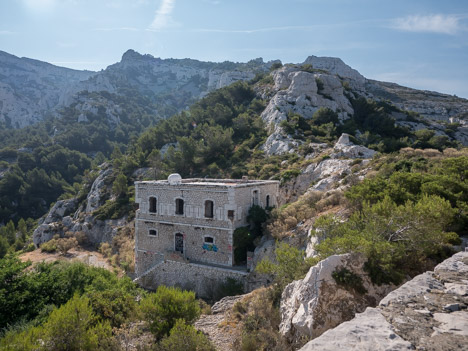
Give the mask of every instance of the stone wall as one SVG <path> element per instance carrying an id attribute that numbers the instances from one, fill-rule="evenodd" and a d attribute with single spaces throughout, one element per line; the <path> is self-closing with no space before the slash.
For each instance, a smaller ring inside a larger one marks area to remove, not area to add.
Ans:
<path id="1" fill-rule="evenodd" d="M 140 279 L 141 283 L 145 288 L 152 289 L 156 289 L 159 285 L 174 286 L 178 286 L 182 288 L 195 291 L 198 296 L 208 298 L 212 297 L 215 289 L 228 278 L 239 280 L 245 282 L 246 272 L 206 265 L 179 262 L 170 260 L 165 260 L 159 264 L 156 268 Z"/>
<path id="2" fill-rule="evenodd" d="M 137 225 L 137 232 L 138 232 L 136 245 L 138 249 L 136 256 L 136 261 L 138 267 L 141 263 L 144 267 L 139 267 L 137 273 L 145 271 L 149 267 L 140 260 L 141 252 L 148 251 L 150 254 L 156 252 L 166 254 L 175 252 L 175 233 L 181 233 L 184 237 L 184 244 L 183 257 L 191 261 L 201 262 L 232 266 L 232 230 L 228 229 L 219 229 L 204 227 L 198 227 L 187 225 L 177 225 L 163 224 L 156 222 L 140 221 Z M 213 244 L 205 244 L 205 237 L 209 237 L 213 238 Z M 156 230 L 156 236 L 149 235 L 150 230 Z"/>

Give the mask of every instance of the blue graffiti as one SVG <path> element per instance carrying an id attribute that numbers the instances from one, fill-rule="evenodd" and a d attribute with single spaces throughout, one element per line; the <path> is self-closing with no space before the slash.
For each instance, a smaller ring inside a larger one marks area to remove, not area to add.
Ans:
<path id="1" fill-rule="evenodd" d="M 212 244 L 205 244 L 207 243 L 203 244 L 202 248 L 207 251 L 219 252 L 218 251 L 218 249 L 216 245 Z"/>

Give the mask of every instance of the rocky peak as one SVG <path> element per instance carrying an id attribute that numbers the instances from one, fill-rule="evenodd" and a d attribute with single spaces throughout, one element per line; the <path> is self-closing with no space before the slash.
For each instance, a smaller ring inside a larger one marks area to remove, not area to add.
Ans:
<path id="1" fill-rule="evenodd" d="M 310 64 L 313 68 L 323 70 L 333 74 L 344 78 L 348 78 L 356 81 L 360 83 L 360 84 L 364 84 L 366 81 L 365 77 L 361 75 L 358 71 L 345 64 L 341 59 L 332 57 L 318 57 L 312 55 L 305 60 L 303 64 Z"/>
<path id="2" fill-rule="evenodd" d="M 132 49 L 128 49 L 122 56 L 121 62 L 125 61 L 140 60 L 147 58 L 145 59 L 152 59 L 154 58 L 152 55 L 148 54 L 143 55 L 137 52 Z"/>

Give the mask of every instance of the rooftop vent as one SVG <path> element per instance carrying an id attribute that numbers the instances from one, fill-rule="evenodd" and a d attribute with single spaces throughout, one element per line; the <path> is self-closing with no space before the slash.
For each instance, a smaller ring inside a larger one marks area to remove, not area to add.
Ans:
<path id="1" fill-rule="evenodd" d="M 170 174 L 168 178 L 168 183 L 171 185 L 176 185 L 181 184 L 182 180 L 182 177 L 177 173 L 173 173 L 175 174 Z"/>

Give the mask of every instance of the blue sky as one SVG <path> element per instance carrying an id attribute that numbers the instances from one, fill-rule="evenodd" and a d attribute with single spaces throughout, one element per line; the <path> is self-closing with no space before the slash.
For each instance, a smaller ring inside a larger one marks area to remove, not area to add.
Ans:
<path id="1" fill-rule="evenodd" d="M 0 0 L 0 49 L 16 55 L 34 58 L 70 68 L 99 70 L 118 61 L 126 50 L 130 49 L 164 58 L 192 58 L 211 61 L 246 61 L 262 56 L 265 60 L 280 59 L 284 62 L 301 62 L 310 55 L 338 57 L 368 78 L 395 82 L 415 88 L 439 91 L 468 98 L 468 0 L 435 0 L 237 0 Z"/>

